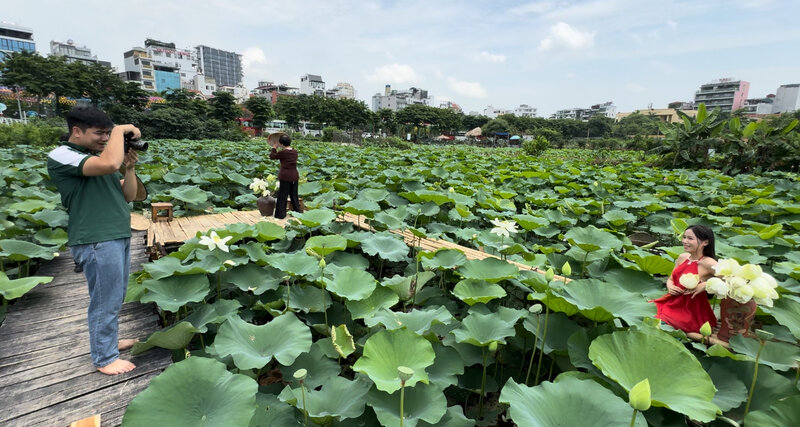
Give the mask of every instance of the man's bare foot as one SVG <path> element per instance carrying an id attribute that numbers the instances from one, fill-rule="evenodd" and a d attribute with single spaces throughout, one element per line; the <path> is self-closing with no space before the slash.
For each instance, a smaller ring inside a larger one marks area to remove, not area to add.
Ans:
<path id="1" fill-rule="evenodd" d="M 120 374 L 131 371 L 135 368 L 134 364 L 128 361 L 121 359 L 117 359 L 109 364 L 103 367 L 96 369 L 104 374 L 109 375 L 115 375 Z"/>
<path id="2" fill-rule="evenodd" d="M 140 341 L 137 339 L 120 339 L 118 342 L 118 350 L 121 351 L 128 350 L 136 343 Z"/>

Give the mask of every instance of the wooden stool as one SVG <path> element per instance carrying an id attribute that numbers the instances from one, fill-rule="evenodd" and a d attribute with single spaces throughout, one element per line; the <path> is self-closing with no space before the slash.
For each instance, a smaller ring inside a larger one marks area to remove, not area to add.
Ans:
<path id="1" fill-rule="evenodd" d="M 171 221 L 173 218 L 173 207 L 172 203 L 166 202 L 156 202 L 151 204 L 151 218 L 152 222 L 165 221 Z M 165 215 L 159 215 L 159 211 L 167 211 Z"/>

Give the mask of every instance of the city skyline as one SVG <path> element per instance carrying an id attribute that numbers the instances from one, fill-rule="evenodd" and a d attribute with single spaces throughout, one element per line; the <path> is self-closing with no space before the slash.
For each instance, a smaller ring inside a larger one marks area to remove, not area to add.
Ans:
<path id="1" fill-rule="evenodd" d="M 640 2 L 623 0 L 548 2 L 447 2 L 387 1 L 355 3 L 345 1 L 257 2 L 245 1 L 232 5 L 218 1 L 197 4 L 182 0 L 167 1 L 152 9 L 147 2 L 133 1 L 123 5 L 89 0 L 72 2 L 66 11 L 63 3 L 47 0 L 43 2 L 5 5 L 1 20 L 32 28 L 39 53 L 48 54 L 50 41 L 73 40 L 122 71 L 123 52 L 143 43 L 146 37 L 173 43 L 183 48 L 205 45 L 243 54 L 244 84 L 249 89 L 266 80 L 298 86 L 303 74 L 317 74 L 332 88 L 338 81 L 352 83 L 360 99 L 367 103 L 388 84 L 397 89 L 424 88 L 435 97 L 434 106 L 447 99 L 460 105 L 465 113 L 484 110 L 488 105 L 509 110 L 528 103 L 544 118 L 558 110 L 613 101 L 620 113 L 648 107 L 663 108 L 671 101 L 691 101 L 700 85 L 726 76 L 751 82 L 749 98 L 759 98 L 775 92 L 779 85 L 800 82 L 800 60 L 792 53 L 800 40 L 800 30 L 795 24 L 800 5 L 795 2 L 766 0 L 708 1 L 701 4 L 685 1 Z"/>

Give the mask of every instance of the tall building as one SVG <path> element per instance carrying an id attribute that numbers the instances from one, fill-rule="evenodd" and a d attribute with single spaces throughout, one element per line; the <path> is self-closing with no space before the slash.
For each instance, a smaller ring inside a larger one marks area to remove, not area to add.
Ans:
<path id="1" fill-rule="evenodd" d="M 734 80 L 730 78 L 724 78 L 702 85 L 695 95 L 694 102 L 696 106 L 703 102 L 709 111 L 715 108 L 719 108 L 723 111 L 731 112 L 743 108 L 745 105 L 748 95 L 750 83 L 745 81 L 738 80 Z"/>
<path id="2" fill-rule="evenodd" d="M 218 87 L 227 86 L 234 87 L 242 84 L 243 78 L 242 55 L 232 52 L 222 50 L 203 45 L 195 47 L 198 60 L 199 71 L 206 76 L 214 79 Z"/>
<path id="3" fill-rule="evenodd" d="M 331 97 L 337 99 L 355 99 L 356 94 L 353 86 L 349 83 L 343 82 L 338 82 L 335 87 L 328 91 L 326 91 L 326 96 Z"/>
<path id="4" fill-rule="evenodd" d="M 583 121 L 587 121 L 593 116 L 598 115 L 610 118 L 617 118 L 617 107 L 610 101 L 605 103 L 593 105 L 588 108 L 576 108 L 559 110 L 550 116 L 550 118 L 557 119 L 570 119 Z"/>
<path id="5" fill-rule="evenodd" d="M 124 80 L 140 82 L 144 89 L 150 91 L 162 91 L 182 88 L 184 84 L 193 81 L 197 71 L 197 60 L 192 50 L 176 48 L 174 43 L 163 42 L 151 39 L 145 39 L 145 48 L 135 47 L 124 54 L 125 73 L 119 73 Z"/>
<path id="6" fill-rule="evenodd" d="M 536 117 L 537 113 L 537 108 L 530 106 L 526 104 L 522 104 L 514 110 L 513 114 L 518 117 L 530 117 L 528 118 Z"/>
<path id="7" fill-rule="evenodd" d="M 372 96 L 372 110 L 377 111 L 381 109 L 390 109 L 394 112 L 413 104 L 418 104 L 429 105 L 431 101 L 427 90 L 412 87 L 407 90 L 392 90 L 390 85 L 386 84 L 384 94 L 377 93 Z"/>
<path id="8" fill-rule="evenodd" d="M 300 94 L 311 95 L 325 96 L 325 83 L 319 75 L 304 74 L 300 79 Z"/>
<path id="9" fill-rule="evenodd" d="M 36 52 L 35 43 L 33 37 L 33 30 L 30 28 L 19 26 L 13 23 L 0 22 L 0 60 L 3 60 L 7 54 L 14 52 L 27 51 Z"/>
<path id="10" fill-rule="evenodd" d="M 107 67 L 111 68 L 111 63 L 107 61 L 99 61 L 96 55 L 92 55 L 91 49 L 85 46 L 78 46 L 70 39 L 65 43 L 51 40 L 50 45 L 51 54 L 57 56 L 65 56 L 68 63 L 79 62 L 89 65 L 94 63 L 98 63 Z"/>
<path id="11" fill-rule="evenodd" d="M 800 84 L 788 84 L 786 85 L 782 85 L 777 89 L 773 105 L 772 113 L 778 113 L 791 112 L 800 109 Z"/>
<path id="12" fill-rule="evenodd" d="M 273 105 L 275 105 L 279 97 L 284 96 L 296 96 L 300 94 L 299 88 L 291 87 L 286 84 L 275 84 L 270 81 L 259 81 L 257 87 L 253 89 L 250 93 L 256 96 L 268 98 Z"/>

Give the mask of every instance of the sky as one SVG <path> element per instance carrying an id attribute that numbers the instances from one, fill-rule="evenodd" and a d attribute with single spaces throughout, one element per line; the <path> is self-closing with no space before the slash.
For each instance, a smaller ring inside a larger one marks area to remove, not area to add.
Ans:
<path id="1" fill-rule="evenodd" d="M 119 2 L 106 0 L 42 0 L 6 1 L 0 9 L 0 20 L 32 28 L 38 52 L 49 55 L 49 42 L 72 40 L 123 71 L 123 53 L 151 38 L 188 48 L 201 44 L 243 54 L 244 86 L 252 89 L 259 80 L 298 86 L 305 73 L 321 75 L 328 89 L 343 81 L 354 85 L 357 97 L 371 105 L 371 97 L 389 83 L 393 89 L 422 88 L 434 97 L 434 107 L 447 100 L 460 105 L 465 113 L 484 110 L 488 106 L 512 110 L 523 103 L 535 107 L 544 118 L 558 110 L 613 101 L 619 113 L 648 108 L 665 108 L 670 101 L 691 101 L 700 85 L 722 77 L 750 81 L 749 99 L 773 94 L 781 84 L 800 83 L 800 24 L 800 0 L 594 0 L 574 1 L 304 0 L 285 1 L 262 0 L 128 0 Z"/>

